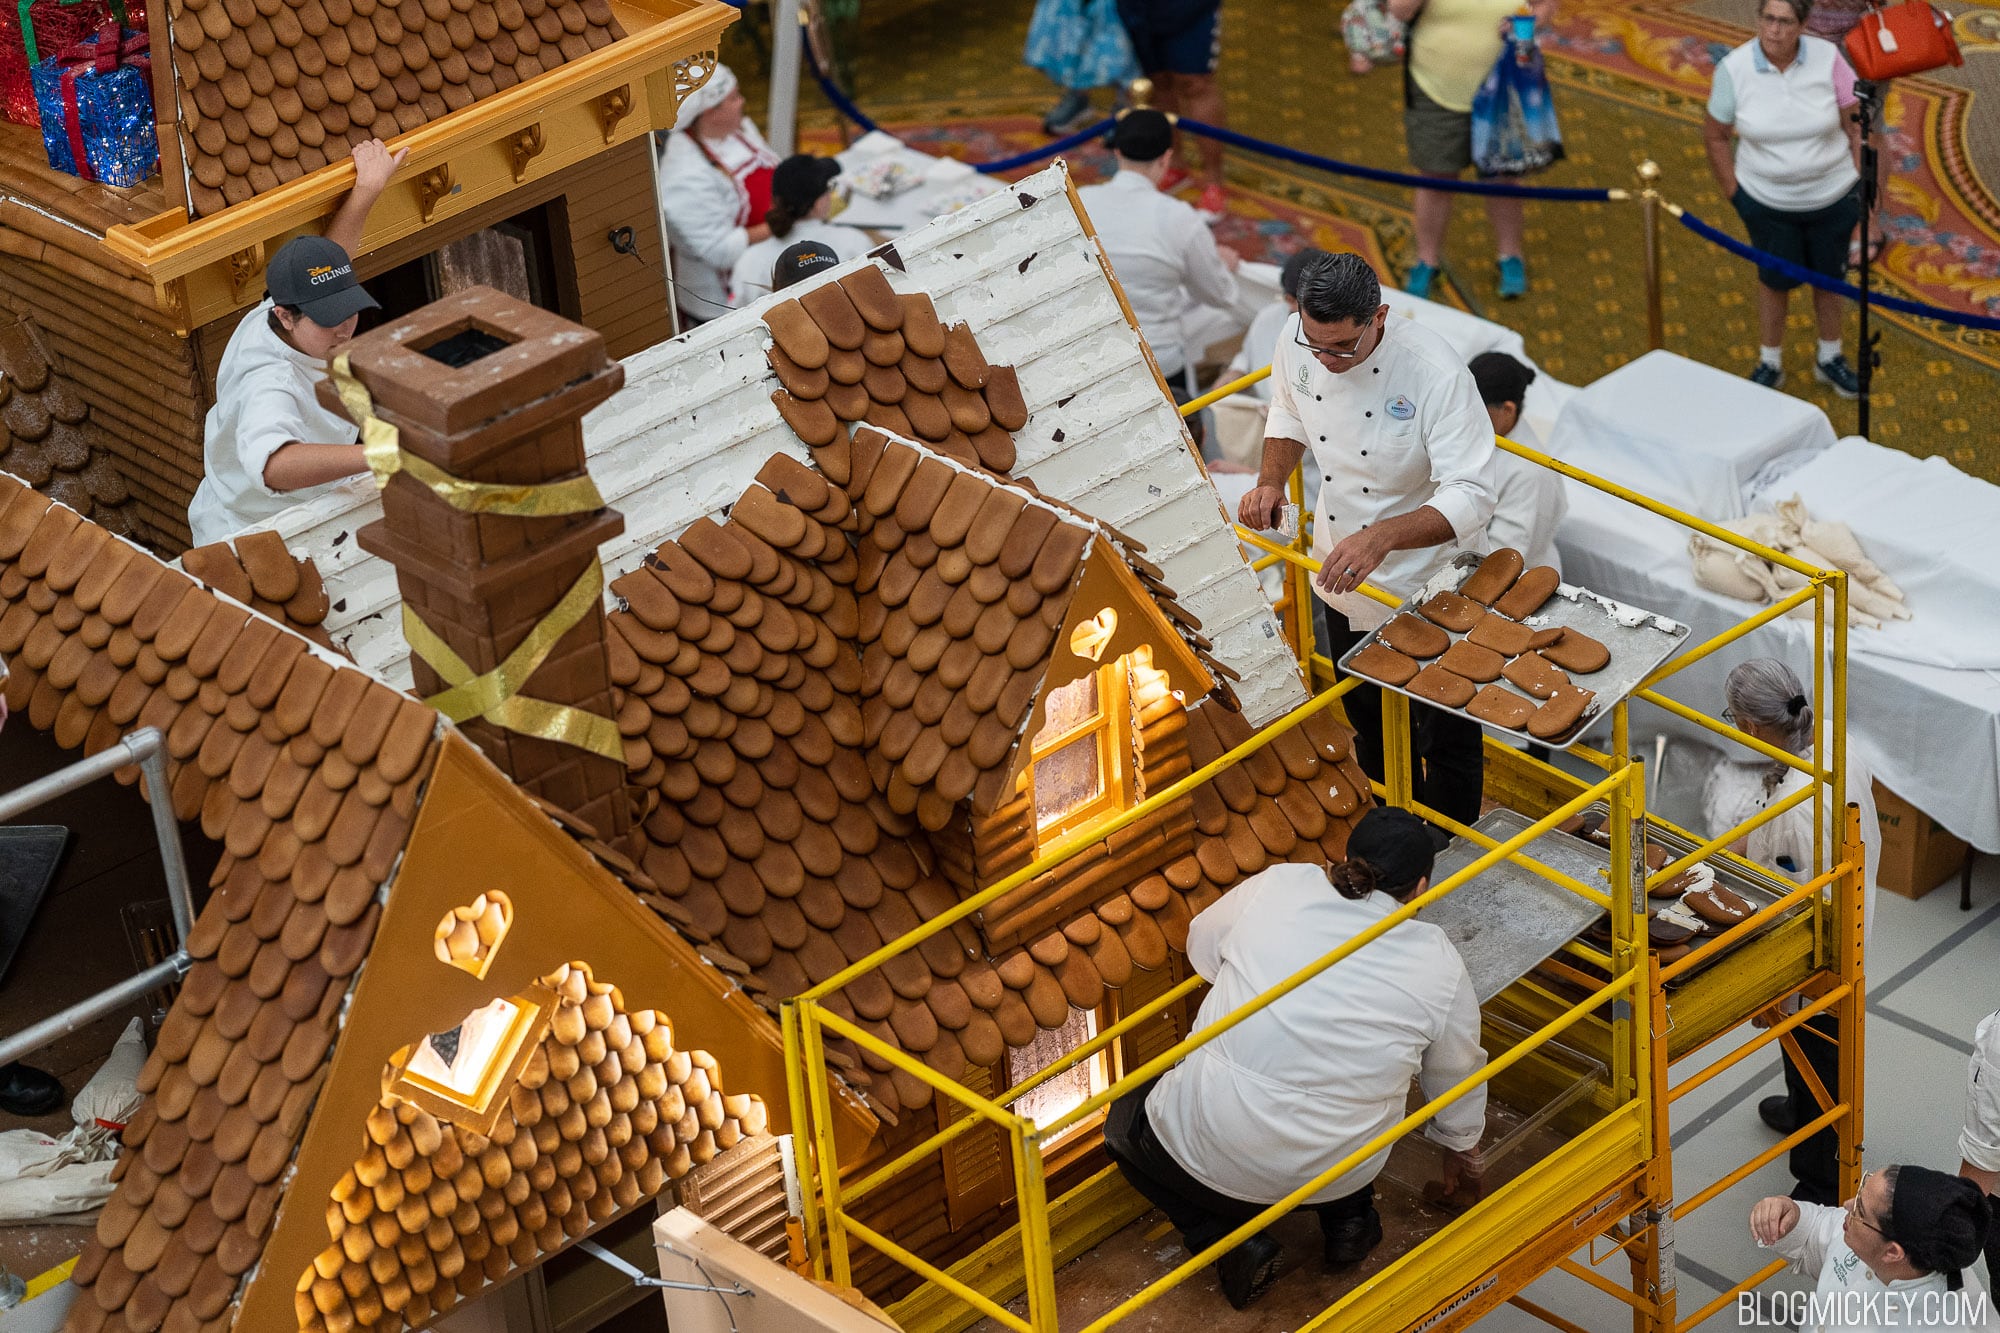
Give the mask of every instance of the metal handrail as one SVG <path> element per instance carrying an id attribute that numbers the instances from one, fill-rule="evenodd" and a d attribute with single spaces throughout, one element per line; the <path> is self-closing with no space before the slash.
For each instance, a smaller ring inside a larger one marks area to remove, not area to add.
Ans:
<path id="1" fill-rule="evenodd" d="M 179 949 L 167 959 L 0 1040 L 0 1064 L 17 1061 L 106 1014 L 116 1011 L 160 986 L 177 982 L 192 966 L 185 946 L 193 924 L 192 894 L 178 828 L 173 815 L 164 741 L 159 730 L 149 727 L 136 730 L 108 748 L 0 796 L 0 824 L 48 802 L 137 763 L 158 840 Z"/>

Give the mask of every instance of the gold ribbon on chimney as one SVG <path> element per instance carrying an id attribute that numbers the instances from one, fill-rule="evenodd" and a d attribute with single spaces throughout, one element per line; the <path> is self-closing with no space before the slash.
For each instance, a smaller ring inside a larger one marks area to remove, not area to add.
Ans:
<path id="1" fill-rule="evenodd" d="M 603 583 L 601 563 L 594 558 L 560 601 L 497 667 L 476 676 L 469 665 L 406 604 L 403 608 L 403 630 L 411 649 L 451 687 L 424 700 L 456 723 L 478 716 L 504 729 L 579 748 L 624 764 L 623 740 L 614 721 L 580 708 L 521 696 L 520 692 L 560 641 L 595 606 L 601 606 Z"/>
<path id="2" fill-rule="evenodd" d="M 373 414 L 372 396 L 351 371 L 348 354 L 343 353 L 333 360 L 331 378 L 350 417 L 359 424 L 365 460 L 380 491 L 399 470 L 427 487 L 444 502 L 461 512 L 525 517 L 556 517 L 602 509 L 606 503 L 588 473 L 569 479 L 538 484 L 509 484 L 478 482 L 459 478 L 401 448 L 397 428 Z"/>

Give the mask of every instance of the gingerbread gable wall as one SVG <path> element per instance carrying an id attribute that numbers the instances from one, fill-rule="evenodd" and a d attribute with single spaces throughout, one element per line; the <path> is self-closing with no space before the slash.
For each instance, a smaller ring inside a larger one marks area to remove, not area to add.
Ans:
<path id="1" fill-rule="evenodd" d="M 928 293 L 939 319 L 965 323 L 989 362 L 1014 366 L 1028 420 L 1013 434 L 1015 475 L 1031 475 L 1044 492 L 1132 535 L 1210 641 L 1215 658 L 1238 674 L 1245 713 L 1261 724 L 1306 699 L 1284 638 L 1117 298 L 1095 241 L 1071 203 L 1067 170 L 1061 163 L 900 239 L 880 256 L 834 269 L 824 283 L 877 264 L 898 294 Z M 608 570 L 622 572 L 695 521 L 734 502 L 773 453 L 805 458 L 805 447 L 770 399 L 780 383 L 766 356 L 772 339 L 761 321 L 775 296 L 627 359 L 627 388 L 585 420 L 591 472 L 610 503 L 626 516 L 627 532 L 603 551 Z M 406 649 L 397 630 L 395 580 L 388 566 L 356 548 L 351 535 L 381 510 L 371 484 L 360 478 L 272 522 L 289 546 L 319 567 L 337 606 L 326 627 L 363 665 L 393 681 L 407 682 Z"/>

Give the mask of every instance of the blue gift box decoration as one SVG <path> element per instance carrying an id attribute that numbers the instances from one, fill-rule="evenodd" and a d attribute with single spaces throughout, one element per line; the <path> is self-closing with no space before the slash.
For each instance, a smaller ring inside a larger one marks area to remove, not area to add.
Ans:
<path id="1" fill-rule="evenodd" d="M 126 187 L 140 184 L 156 170 L 159 156 L 153 110 L 148 34 L 121 28 L 109 21 L 98 32 L 32 67 L 31 75 L 48 159 L 59 170 L 111 186 Z"/>

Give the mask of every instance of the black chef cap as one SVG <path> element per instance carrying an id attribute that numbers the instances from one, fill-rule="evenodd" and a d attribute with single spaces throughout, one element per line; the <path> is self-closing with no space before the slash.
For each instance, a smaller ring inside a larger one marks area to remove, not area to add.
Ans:
<path id="1" fill-rule="evenodd" d="M 1365 862 L 1374 871 L 1379 887 L 1397 893 L 1431 874 L 1435 857 L 1434 844 L 1428 826 L 1413 813 L 1396 807 L 1378 806 L 1369 810 L 1350 832 L 1346 849 L 1348 860 Z"/>
<path id="2" fill-rule="evenodd" d="M 1132 162 L 1148 162 L 1158 159 L 1170 150 L 1173 140 L 1173 125 L 1165 113 L 1149 108 L 1137 108 L 1127 112 L 1118 119 L 1112 134 L 1112 146 L 1119 155 Z"/>
<path id="3" fill-rule="evenodd" d="M 1945 1273 L 1952 1290 L 1960 1286 L 1959 1271 L 1975 1262 L 1983 1252 L 1990 1220 L 1988 1203 L 1979 1187 L 1969 1179 L 1914 1165 L 1897 1167 L 1892 1191 L 1889 1239 L 1901 1245 L 1913 1265 L 1924 1271 Z"/>

